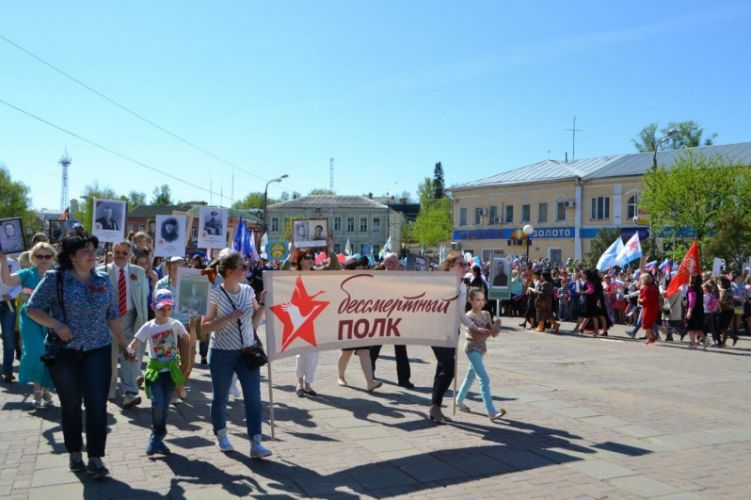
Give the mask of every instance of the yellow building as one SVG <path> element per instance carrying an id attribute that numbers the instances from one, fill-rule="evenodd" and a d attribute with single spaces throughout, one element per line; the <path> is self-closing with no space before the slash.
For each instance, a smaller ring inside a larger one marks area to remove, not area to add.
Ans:
<path id="1" fill-rule="evenodd" d="M 607 156 L 566 162 L 546 160 L 486 178 L 453 186 L 450 190 L 454 200 L 452 240 L 464 250 L 480 256 L 485 262 L 493 255 L 523 255 L 527 250 L 521 229 L 527 224 L 533 227 L 529 248 L 530 259 L 546 257 L 553 262 L 564 262 L 569 258 L 580 259 L 589 252 L 591 241 L 602 228 L 620 228 L 623 235 L 629 236 L 639 230 L 641 240 L 649 237 L 649 226 L 639 224 L 638 207 L 643 175 L 653 165 L 653 152 Z M 751 142 L 735 144 L 690 148 L 692 152 L 712 156 L 718 155 L 751 166 Z M 686 150 L 676 150 L 656 153 L 657 164 L 671 166 Z"/>

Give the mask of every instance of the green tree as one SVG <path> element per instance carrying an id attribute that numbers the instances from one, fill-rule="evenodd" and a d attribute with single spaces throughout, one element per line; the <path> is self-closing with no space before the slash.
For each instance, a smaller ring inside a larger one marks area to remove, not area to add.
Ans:
<path id="1" fill-rule="evenodd" d="M 94 182 L 94 184 L 88 185 L 84 188 L 84 192 L 80 197 L 82 202 L 79 205 L 79 211 L 71 216 L 80 221 L 89 233 L 92 231 L 92 227 L 94 207 L 93 208 L 94 199 L 121 199 L 111 187 L 107 186 L 103 188 L 99 186 L 98 182 Z"/>
<path id="2" fill-rule="evenodd" d="M 659 150 L 672 150 L 712 145 L 719 134 L 713 133 L 702 140 L 704 130 L 699 124 L 692 120 L 680 122 L 669 122 L 667 127 L 661 129 L 658 135 L 658 123 L 652 123 L 642 128 L 635 139 L 631 140 L 638 152 L 650 152 L 655 151 L 655 147 L 659 139 L 663 137 L 667 137 L 670 130 L 676 130 L 671 137 L 666 141 L 660 143 Z"/>
<path id="3" fill-rule="evenodd" d="M 155 188 L 153 192 L 152 205 L 160 205 L 164 206 L 169 205 L 174 205 L 175 203 L 171 196 L 171 189 L 169 185 L 165 184 L 159 187 Z"/>
<path id="4" fill-rule="evenodd" d="M 451 212 L 452 200 L 445 197 L 444 198 L 433 201 L 422 207 L 412 229 L 413 240 L 423 246 L 434 246 L 439 243 L 450 239 L 452 227 Z"/>
<path id="5" fill-rule="evenodd" d="M 749 215 L 737 210 L 729 210 L 720 216 L 716 224 L 717 232 L 707 241 L 700 254 L 705 253 L 707 265 L 714 256 L 724 259 L 727 269 L 742 272 L 747 262 L 747 257 L 751 255 L 751 219 Z"/>
<path id="6" fill-rule="evenodd" d="M 418 184 L 418 195 L 421 209 L 427 206 L 435 199 L 434 197 L 433 178 L 426 177 L 422 182 Z"/>
<path id="7" fill-rule="evenodd" d="M 335 191 L 330 190 L 325 188 L 315 188 L 310 191 L 308 195 L 310 196 L 325 195 L 336 195 Z"/>
<path id="8" fill-rule="evenodd" d="M 142 192 L 138 192 L 134 190 L 129 192 L 129 193 L 125 199 L 128 203 L 129 207 L 133 207 L 146 204 L 146 194 Z"/>
<path id="9" fill-rule="evenodd" d="M 434 167 L 433 186 L 433 199 L 438 200 L 443 198 L 445 194 L 444 177 L 444 173 L 443 168 L 441 162 L 437 162 Z"/>
<path id="10" fill-rule="evenodd" d="M 235 202 L 232 207 L 236 209 L 262 209 L 264 205 L 264 192 L 250 192 L 243 198 Z M 279 201 L 269 196 L 267 202 L 269 206 L 278 202 Z"/>
<path id="11" fill-rule="evenodd" d="M 41 229 L 37 220 L 31 209 L 31 202 L 29 196 L 29 188 L 21 182 L 16 182 L 12 180 L 9 172 L 4 165 L 0 165 L 0 218 L 20 217 L 25 229 L 30 228 L 33 232 Z M 24 235 L 27 240 L 29 239 Z"/>
<path id="12" fill-rule="evenodd" d="M 649 214 L 654 230 L 659 234 L 667 235 L 674 241 L 680 238 L 698 238 L 702 247 L 712 239 L 727 241 L 739 237 L 731 212 L 746 218 L 751 217 L 751 169 L 725 158 L 687 152 L 679 157 L 669 170 L 664 165 L 648 172 L 644 177 L 644 189 L 640 204 Z M 676 245 L 671 256 L 680 260 L 683 256 L 680 252 L 684 245 Z M 700 253 L 705 264 L 712 257 L 704 250 Z"/>

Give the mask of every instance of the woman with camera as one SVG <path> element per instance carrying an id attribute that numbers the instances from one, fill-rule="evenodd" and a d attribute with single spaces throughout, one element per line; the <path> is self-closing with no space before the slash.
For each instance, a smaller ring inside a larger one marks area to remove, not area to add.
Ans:
<path id="1" fill-rule="evenodd" d="M 61 252 L 57 255 L 58 271 L 48 271 L 31 296 L 27 305 L 27 315 L 37 323 L 50 329 L 42 359 L 46 363 L 61 402 L 61 416 L 65 447 L 70 454 L 69 467 L 72 472 L 86 471 L 96 479 L 107 476 L 109 472 L 103 463 L 107 432 L 107 399 L 109 388 L 109 376 L 102 376 L 111 372 L 111 330 L 123 351 L 126 345 L 116 301 L 116 296 L 108 274 L 95 270 L 98 239 L 94 237 L 69 236 L 63 239 Z M 89 459 L 88 465 L 84 464 L 82 457 L 82 401 L 86 409 L 86 446 Z"/>
<path id="2" fill-rule="evenodd" d="M 213 396 L 211 406 L 211 416 L 217 447 L 224 452 L 235 450 L 228 439 L 227 422 L 227 405 L 233 374 L 236 374 L 242 388 L 248 434 L 251 439 L 250 458 L 261 458 L 269 456 L 273 453 L 262 445 L 262 410 L 259 367 L 253 365 L 251 356 L 260 346 L 260 341 L 255 334 L 255 329 L 263 319 L 264 311 L 256 299 L 253 289 L 246 282 L 247 267 L 240 253 L 232 252 L 218 259 L 217 270 L 222 278 L 222 284 L 210 291 L 208 311 L 201 324 L 202 328 L 211 332 L 209 351 L 209 365 L 212 381 Z"/>
<path id="3" fill-rule="evenodd" d="M 21 384 L 33 383 L 33 397 L 32 408 L 37 409 L 42 409 L 53 404 L 49 389 L 53 388 L 53 383 L 45 367 L 40 358 L 44 350 L 44 340 L 47 333 L 45 328 L 29 317 L 26 311 L 27 307 L 25 303 L 19 310 L 19 318 L 22 343 L 22 354 L 19 370 L 19 380 Z M 53 247 L 47 242 L 39 242 L 34 245 L 30 252 L 32 266 L 10 275 L 6 255 L 0 252 L 0 266 L 2 270 L 1 281 L 10 286 L 23 286 L 23 294 L 30 294 L 42 280 L 47 271 L 51 269 L 56 253 Z"/>

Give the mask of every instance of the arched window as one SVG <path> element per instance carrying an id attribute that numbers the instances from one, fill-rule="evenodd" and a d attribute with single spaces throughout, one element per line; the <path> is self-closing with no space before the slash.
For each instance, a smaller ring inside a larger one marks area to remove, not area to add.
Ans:
<path id="1" fill-rule="evenodd" d="M 632 221 L 637 216 L 638 210 L 638 194 L 635 193 L 630 196 L 627 201 L 627 220 Z"/>

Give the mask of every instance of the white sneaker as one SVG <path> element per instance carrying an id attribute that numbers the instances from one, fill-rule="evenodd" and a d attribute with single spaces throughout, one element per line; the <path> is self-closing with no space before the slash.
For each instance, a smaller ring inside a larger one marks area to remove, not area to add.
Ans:
<path id="1" fill-rule="evenodd" d="M 259 435 L 254 435 L 251 441 L 251 447 L 250 454 L 251 458 L 264 458 L 272 455 L 271 451 L 263 446 L 261 442 L 263 436 Z"/>
<path id="2" fill-rule="evenodd" d="M 220 430 L 216 434 L 216 445 L 219 450 L 223 452 L 229 452 L 234 451 L 234 447 L 231 444 L 228 437 L 227 429 L 225 428 Z"/>

